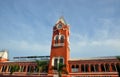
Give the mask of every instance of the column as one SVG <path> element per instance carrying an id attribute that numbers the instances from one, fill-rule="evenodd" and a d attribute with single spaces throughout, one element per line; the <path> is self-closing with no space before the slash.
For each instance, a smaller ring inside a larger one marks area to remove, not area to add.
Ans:
<path id="1" fill-rule="evenodd" d="M 114 64 L 115 66 L 116 71 L 118 71 L 116 65 L 117 64 Z"/>
<path id="2" fill-rule="evenodd" d="M 105 64 L 103 64 L 104 66 L 105 71 L 106 73 L 106 68 Z"/>
<path id="3" fill-rule="evenodd" d="M 98 71 L 101 72 L 101 64 L 98 64 Z"/>
<path id="4" fill-rule="evenodd" d="M 111 62 L 110 64 L 109 67 L 110 65 L 109 71 L 112 72 L 113 70 L 112 69 Z"/>
<path id="5" fill-rule="evenodd" d="M 28 65 L 23 66 L 26 67 L 25 70 L 26 74 L 27 73 Z"/>
<path id="6" fill-rule="evenodd" d="M 91 68 L 89 63 L 88 66 L 88 72 L 91 72 Z"/>
<path id="7" fill-rule="evenodd" d="M 81 72 L 81 65 L 79 65 L 79 70 L 77 71 Z"/>
<path id="8" fill-rule="evenodd" d="M 21 65 L 19 65 L 19 69 L 20 68 L 18 72 L 21 72 Z"/>
<path id="9" fill-rule="evenodd" d="M 95 64 L 93 65 L 94 69 L 94 72 L 96 72 Z"/>
<path id="10" fill-rule="evenodd" d="M 0 68 L 1 66 L 0 71 L 1 72 L 2 72 L 3 66 L 1 64 Z"/>
<path id="11" fill-rule="evenodd" d="M 8 70 L 9 66 L 7 65 L 6 73 L 7 71 L 8 73 Z"/>

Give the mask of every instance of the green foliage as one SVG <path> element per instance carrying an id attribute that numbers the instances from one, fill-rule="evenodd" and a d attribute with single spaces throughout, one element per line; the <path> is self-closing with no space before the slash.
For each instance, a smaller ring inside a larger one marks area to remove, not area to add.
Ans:
<path id="1" fill-rule="evenodd" d="M 117 59 L 120 60 L 120 56 L 116 56 Z"/>
<path id="2" fill-rule="evenodd" d="M 66 69 L 66 65 L 61 63 L 58 63 L 57 66 L 53 66 L 52 69 L 57 70 L 59 77 L 62 77 L 62 73 L 67 74 L 68 74 L 67 70 Z"/>
<path id="3" fill-rule="evenodd" d="M 20 67 L 17 65 L 10 65 L 11 69 L 10 70 L 10 74 L 14 74 L 12 73 L 19 71 Z"/>
<path id="4" fill-rule="evenodd" d="M 48 67 L 47 69 L 48 65 L 48 61 L 42 61 L 36 60 L 38 70 L 40 71 L 38 72 L 44 72 L 42 71 L 47 72 L 48 71 Z"/>

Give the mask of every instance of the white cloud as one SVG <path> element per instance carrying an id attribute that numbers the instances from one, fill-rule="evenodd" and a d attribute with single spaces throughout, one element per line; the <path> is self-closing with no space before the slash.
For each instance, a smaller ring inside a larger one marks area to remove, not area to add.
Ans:
<path id="1" fill-rule="evenodd" d="M 106 56 L 119 55 L 120 53 L 120 29 L 119 31 L 120 27 L 120 22 L 119 22 L 120 20 L 110 19 L 98 19 L 96 23 L 100 24 L 99 25 L 94 27 L 92 30 L 93 30 L 93 33 L 89 32 L 87 32 L 83 34 L 80 33 L 82 32 L 77 33 L 71 32 L 72 33 L 71 36 L 71 52 L 72 56 L 76 56 L 81 57 L 88 56 L 86 57 L 91 56 Z"/>
<path id="2" fill-rule="evenodd" d="M 50 45 L 48 44 L 49 45 L 44 44 L 32 43 L 24 40 L 20 41 L 13 40 L 9 40 L 6 45 L 6 43 L 5 43 L 1 45 L 2 48 L 6 48 L 14 50 L 18 50 L 22 52 L 23 51 L 31 51 L 29 52 L 33 51 L 38 52 L 44 52 L 42 51 L 49 52 L 50 50 Z"/>
<path id="3" fill-rule="evenodd" d="M 90 57 L 105 56 L 112 56 L 119 55 L 120 53 L 120 39 L 109 39 L 105 40 L 98 40 L 100 41 L 95 40 L 89 41 L 91 40 L 77 41 L 71 42 L 71 56 L 74 57 Z"/>

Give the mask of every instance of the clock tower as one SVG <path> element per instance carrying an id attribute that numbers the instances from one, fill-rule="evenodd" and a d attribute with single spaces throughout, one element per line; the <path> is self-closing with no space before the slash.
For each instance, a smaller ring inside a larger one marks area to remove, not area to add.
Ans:
<path id="1" fill-rule="evenodd" d="M 53 69 L 51 68 L 56 66 L 57 67 L 59 63 L 65 64 L 66 66 L 65 70 L 66 68 L 67 72 L 69 70 L 68 63 L 68 62 L 70 55 L 69 40 L 69 33 L 70 35 L 69 29 L 70 29 L 68 25 L 65 21 L 63 17 L 60 17 L 59 20 L 58 20 L 53 28 L 52 42 L 51 47 L 50 60 L 49 65 L 49 69 L 48 73 L 50 74 L 54 74 L 58 72 L 56 70 L 59 68 Z"/>

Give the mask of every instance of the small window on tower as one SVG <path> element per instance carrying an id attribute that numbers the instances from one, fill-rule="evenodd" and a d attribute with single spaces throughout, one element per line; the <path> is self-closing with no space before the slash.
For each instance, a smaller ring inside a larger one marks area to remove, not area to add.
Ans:
<path id="1" fill-rule="evenodd" d="M 58 43 L 59 38 L 58 34 L 55 38 L 55 44 Z"/>
<path id="2" fill-rule="evenodd" d="M 61 36 L 60 43 L 64 43 L 64 36 Z"/>

